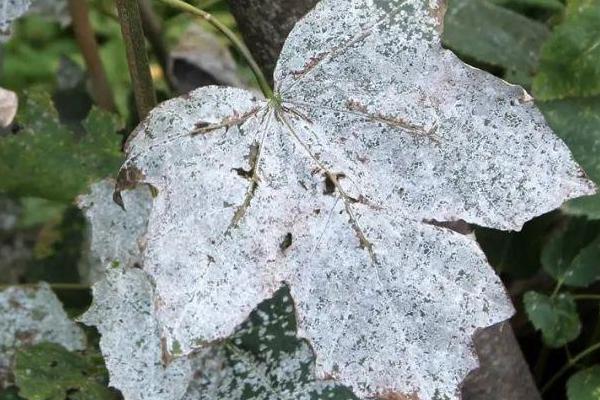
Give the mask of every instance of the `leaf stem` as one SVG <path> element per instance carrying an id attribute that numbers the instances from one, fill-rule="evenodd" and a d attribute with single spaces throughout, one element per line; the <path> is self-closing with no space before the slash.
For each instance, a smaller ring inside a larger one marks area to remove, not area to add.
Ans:
<path id="1" fill-rule="evenodd" d="M 157 103 L 156 96 L 153 85 L 145 44 L 145 39 L 143 30 L 140 10 L 138 0 L 116 0 L 116 4 L 123 38 L 125 46 L 130 75 L 131 77 L 138 115 L 140 120 L 144 119 L 151 109 L 155 107 Z"/>
<path id="2" fill-rule="evenodd" d="M 166 44 L 163 38 L 163 30 L 161 22 L 154 10 L 150 0 L 140 0 L 139 5 L 144 33 L 163 71 L 164 79 L 170 89 L 175 88 L 170 78 L 169 70 L 169 56 Z"/>
<path id="3" fill-rule="evenodd" d="M 68 0 L 68 7 L 72 22 L 75 38 L 82 55 L 84 59 L 89 73 L 92 89 L 94 99 L 98 106 L 109 111 L 115 111 L 114 97 L 103 66 L 95 36 L 89 17 L 89 9 L 86 1 L 76 0 Z"/>
<path id="4" fill-rule="evenodd" d="M 576 300 L 583 300 L 600 301 L 600 295 L 588 294 L 583 294 L 579 295 L 573 295 L 573 298 Z"/>
<path id="5" fill-rule="evenodd" d="M 212 25 L 227 37 L 244 58 L 252 70 L 265 97 L 271 100 L 274 96 L 273 91 L 260 68 L 245 44 L 230 29 L 208 12 L 195 7 L 182 0 L 157 0 L 183 11 L 188 12 L 203 19 Z"/>
<path id="6" fill-rule="evenodd" d="M 567 371 L 578 363 L 578 362 L 596 351 L 600 350 L 600 343 L 596 343 L 595 345 L 589 347 L 574 357 L 570 360 L 544 385 L 541 391 L 542 394 L 552 387 L 553 384 L 564 375 Z"/>

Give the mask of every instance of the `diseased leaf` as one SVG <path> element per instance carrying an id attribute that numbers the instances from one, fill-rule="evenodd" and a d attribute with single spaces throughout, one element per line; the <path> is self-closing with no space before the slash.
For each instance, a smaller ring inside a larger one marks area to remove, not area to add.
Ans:
<path id="1" fill-rule="evenodd" d="M 596 365 L 577 373 L 570 377 L 567 383 L 567 390 L 568 400 L 597 400 L 600 396 L 600 365 Z"/>
<path id="2" fill-rule="evenodd" d="M 140 263 L 144 237 L 146 232 L 152 199 L 150 191 L 147 187 L 142 187 L 137 190 L 123 193 L 123 209 L 113 201 L 114 181 L 108 178 L 92 185 L 90 193 L 80 197 L 77 204 L 84 212 L 88 220 L 89 253 L 80 269 L 85 281 L 91 283 L 97 282 L 104 276 L 104 271 L 107 266 L 115 268 L 122 267 L 132 267 Z"/>
<path id="3" fill-rule="evenodd" d="M 44 342 L 49 342 L 59 344 L 70 350 L 82 350 L 85 346 L 85 335 L 77 325 L 69 320 L 59 301 L 47 284 L 40 284 L 38 288 L 27 289 L 14 287 L 0 291 L 0 388 L 4 385 L 10 377 L 10 369 L 16 350 L 24 346 L 29 346 Z"/>
<path id="4" fill-rule="evenodd" d="M 524 296 L 524 303 L 527 314 L 534 327 L 542 332 L 544 342 L 550 347 L 557 348 L 561 347 L 575 339 L 579 336 L 581 329 L 581 325 L 575 302 L 571 294 L 563 293 L 559 294 L 554 297 L 550 297 L 536 292 L 527 292 Z"/>
<path id="5" fill-rule="evenodd" d="M 439 32 L 444 11 L 437 3 L 424 1 L 324 0 L 291 32 L 275 72 L 275 100 L 264 102 L 244 90 L 209 87 L 162 104 L 142 123 L 128 143 L 128 159 L 119 176 L 120 190 L 142 183 L 151 184 L 157 192 L 149 222 L 144 267 L 155 284 L 155 311 L 167 353 L 186 355 L 198 347 L 229 337 L 259 303 L 274 294 L 286 281 L 296 304 L 299 336 L 308 339 L 317 354 L 316 377 L 333 377 L 362 397 L 391 394 L 429 400 L 436 398 L 457 398 L 457 386 L 476 364 L 470 339 L 474 331 L 509 318 L 513 311 L 502 286 L 473 240 L 434 223 L 461 220 L 499 229 L 520 229 L 526 220 L 558 207 L 564 200 L 593 192 L 593 184 L 586 180 L 564 144 L 554 135 L 523 90 L 465 65 L 441 46 Z"/>
<path id="6" fill-rule="evenodd" d="M 106 278 L 94 285 L 94 298 L 92 306 L 80 319 L 84 324 L 96 326 L 101 335 L 100 345 L 110 377 L 109 384 L 121 391 L 127 400 L 166 400 L 181 399 L 185 393 L 191 371 L 189 361 L 183 357 L 172 362 L 167 367 L 163 367 L 164 356 L 157 323 L 153 315 L 153 286 L 142 270 L 126 268 L 113 268 L 106 271 Z"/>
<path id="7" fill-rule="evenodd" d="M 31 0 L 0 0 L 0 43 L 6 41 L 10 35 L 10 27 L 12 22 L 20 17 L 27 12 L 31 4 Z"/>
<path id="8" fill-rule="evenodd" d="M 295 338 L 295 326 L 290 298 L 281 292 L 274 300 L 266 302 L 227 340 L 185 357 L 178 358 L 165 367 L 157 321 L 153 315 L 153 289 L 146 274 L 140 269 L 120 268 L 107 270 L 105 279 L 94 286 L 94 304 L 82 318 L 83 323 L 97 326 L 102 335 L 100 344 L 110 372 L 111 385 L 121 390 L 127 400 L 152 399 L 219 400 L 225 398 L 233 400 L 278 400 L 284 398 L 322 400 L 350 400 L 355 398 L 348 389 L 337 387 L 332 382 L 314 381 L 314 358 L 309 346 Z"/>
<path id="9" fill-rule="evenodd" d="M 18 120 L 23 129 L 16 134 L 0 138 L 0 191 L 19 196 L 28 196 L 60 201 L 71 201 L 79 194 L 87 190 L 88 185 L 94 180 L 111 175 L 122 160 L 120 149 L 119 122 L 115 116 L 96 109 L 92 110 L 83 124 L 85 132 L 81 135 L 62 125 L 48 95 L 37 92 L 28 96 Z"/>
<path id="10" fill-rule="evenodd" d="M 17 112 L 18 106 L 18 99 L 17 94 L 13 92 L 0 87 L 0 128 L 5 128 L 11 124 Z"/>
<path id="11" fill-rule="evenodd" d="M 97 326 L 102 334 L 100 346 L 106 357 L 112 378 L 112 385 L 122 390 L 128 399 L 170 399 L 186 387 L 185 400 L 218 399 L 225 397 L 234 400 L 278 400 L 282 398 L 337 400 L 355 399 L 348 389 L 337 386 L 330 382 L 316 381 L 314 375 L 314 356 L 308 345 L 296 338 L 296 322 L 288 290 L 280 290 L 273 300 L 265 301 L 236 332 L 225 342 L 200 351 L 184 361 L 177 361 L 165 368 L 157 321 L 153 314 L 153 289 L 147 276 L 143 271 L 132 266 L 141 262 L 141 254 L 131 249 L 127 252 L 104 238 L 112 237 L 126 247 L 143 241 L 148 218 L 147 206 L 150 202 L 145 186 L 126 194 L 123 202 L 127 209 L 125 213 L 112 202 L 112 186 L 109 179 L 92 185 L 92 193 L 83 197 L 79 202 L 88 216 L 92 234 L 102 236 L 92 241 L 96 261 L 109 259 L 107 277 L 94 286 L 94 304 L 82 318 L 84 322 Z M 130 263 L 114 263 L 120 255 Z"/>
<path id="12" fill-rule="evenodd" d="M 100 400 L 117 399 L 116 395 L 106 387 L 104 374 L 105 370 L 97 365 L 98 361 L 91 355 L 81 355 L 67 350 L 62 346 L 52 343 L 42 343 L 31 347 L 20 350 L 16 355 L 15 370 L 16 383 L 19 388 L 19 395 L 28 400 L 65 400 L 69 394 L 69 399 L 90 400 Z"/>
<path id="13" fill-rule="evenodd" d="M 550 125 L 555 131 L 566 143 L 576 159 L 583 167 L 591 179 L 600 183 L 600 157 L 596 156 L 600 153 L 600 96 L 586 98 L 578 98 L 545 102 L 540 102 L 539 105 Z M 600 219 L 600 194 L 571 200 L 563 206 L 563 210 L 574 215 L 583 215 L 595 219 Z"/>
<path id="14" fill-rule="evenodd" d="M 546 26 L 488 0 L 449 0 L 445 19 L 443 40 L 445 45 L 454 50 L 459 54 L 470 57 L 478 61 L 503 68 L 506 74 L 513 76 L 520 76 L 519 83 L 529 83 L 537 68 L 539 51 L 550 32 Z"/>
<path id="15" fill-rule="evenodd" d="M 585 3 L 581 3 L 579 7 L 570 7 L 564 22 L 555 28 L 549 39 L 542 48 L 539 71 L 533 82 L 533 91 L 537 100 L 549 100 L 600 95 L 600 0 L 593 0 Z"/>

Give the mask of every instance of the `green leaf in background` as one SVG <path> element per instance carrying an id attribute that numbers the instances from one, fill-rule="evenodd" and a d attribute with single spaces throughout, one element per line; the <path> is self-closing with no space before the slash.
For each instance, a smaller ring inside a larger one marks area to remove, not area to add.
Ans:
<path id="1" fill-rule="evenodd" d="M 525 309 L 530 320 L 536 329 L 542 332 L 543 340 L 549 347 L 558 348 L 575 339 L 579 336 L 581 329 L 581 323 L 577 311 L 575 301 L 571 295 L 561 293 L 554 297 L 550 297 L 540 293 L 529 291 L 524 296 L 524 301 Z"/>
<path id="2" fill-rule="evenodd" d="M 195 378 L 190 384 L 186 398 L 200 398 L 208 400 L 228 399 L 233 400 L 279 400 L 283 398 L 302 398 L 318 400 L 358 400 L 353 394 L 351 390 L 332 381 L 315 380 L 314 354 L 307 342 L 296 337 L 296 321 L 290 291 L 286 288 L 278 291 L 273 298 L 264 302 L 252 313 L 247 321 L 225 343 L 208 348 L 203 356 L 194 364 Z"/>
<path id="3" fill-rule="evenodd" d="M 600 399 L 600 365 L 596 365 L 592 367 L 579 372 L 570 377 L 567 383 L 567 390 L 568 400 L 596 400 Z"/>
<path id="4" fill-rule="evenodd" d="M 477 227 L 474 233 L 489 262 L 499 274 L 507 275 L 516 279 L 526 279 L 537 273 L 541 268 L 540 256 L 546 240 L 546 234 L 560 216 L 558 213 L 550 213 L 540 217 L 536 218 L 526 223 L 520 232 L 508 232 L 481 227 Z"/>
<path id="5" fill-rule="evenodd" d="M 572 286 L 586 287 L 600 279 L 600 234 L 592 243 L 584 248 L 575 258 L 571 264 L 570 272 L 565 276 L 565 283 Z"/>
<path id="6" fill-rule="evenodd" d="M 560 11 L 564 9 L 564 5 L 561 1 L 557 0 L 493 0 L 494 3 L 507 7 L 513 8 L 517 10 L 527 9 L 531 8 L 547 10 L 552 11 Z"/>
<path id="7" fill-rule="evenodd" d="M 0 400 L 23 400 L 23 398 L 18 396 L 18 389 L 13 386 L 14 387 L 10 387 L 3 390 L 0 389 Z"/>
<path id="8" fill-rule="evenodd" d="M 69 399 L 88 400 L 99 400 L 116 399 L 114 392 L 107 388 L 107 374 L 99 357 L 84 356 L 74 352 L 70 352 L 59 345 L 48 343 L 43 343 L 17 352 L 15 367 L 15 377 L 16 383 L 19 388 L 19 395 L 28 400 L 64 400 L 69 393 Z"/>
<path id="9" fill-rule="evenodd" d="M 600 183 L 600 96 L 585 98 L 577 98 L 545 102 L 541 102 L 537 104 L 545 115 L 546 119 L 557 135 L 563 139 L 572 152 L 575 159 L 584 169 L 590 178 L 598 184 Z M 563 210 L 573 215 L 580 215 L 595 219 L 600 219 L 600 194 L 572 200 L 563 206 Z M 600 67 L 600 56 L 597 61 Z"/>
<path id="10" fill-rule="evenodd" d="M 549 30 L 545 25 L 486 0 L 450 0 L 445 18 L 443 43 L 460 54 L 490 65 L 501 67 L 512 77 L 515 83 L 528 84 L 537 67 L 539 50 L 549 34 Z"/>
<path id="11" fill-rule="evenodd" d="M 585 2 L 578 2 L 576 7 L 570 7 L 564 22 L 555 28 L 551 36 L 542 48 L 539 71 L 533 82 L 533 90 L 535 97 L 539 100 L 547 100 L 562 99 L 570 97 L 582 97 L 600 95 L 600 0 L 594 0 Z"/>
<path id="12" fill-rule="evenodd" d="M 36 197 L 57 201 L 70 202 L 79 194 L 83 192 L 92 181 L 116 174 L 123 158 L 120 149 L 121 137 L 117 133 L 120 126 L 117 116 L 93 109 L 83 123 L 84 132 L 79 134 L 62 124 L 49 96 L 38 91 L 29 95 L 23 105 L 17 120 L 22 128 L 17 134 L 0 137 L 0 192 L 21 197 Z"/>
<path id="13" fill-rule="evenodd" d="M 582 287 L 593 283 L 600 273 L 600 226 L 596 223 L 580 218 L 570 220 L 566 228 L 551 238 L 546 244 L 542 251 L 541 259 L 544 270 L 558 282 L 568 285 Z"/>

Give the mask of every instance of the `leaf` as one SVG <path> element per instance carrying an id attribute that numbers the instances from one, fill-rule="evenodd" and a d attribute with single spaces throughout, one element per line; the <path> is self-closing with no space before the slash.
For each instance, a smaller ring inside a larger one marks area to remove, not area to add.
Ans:
<path id="1" fill-rule="evenodd" d="M 600 0 L 594 0 L 587 3 L 585 7 L 580 7 L 568 13 L 563 23 L 556 27 L 548 40 L 542 48 L 539 71 L 533 82 L 533 91 L 537 100 L 549 100 L 600 95 Z"/>
<path id="2" fill-rule="evenodd" d="M 0 291 L 0 388 L 10 378 L 10 368 L 15 351 L 24 346 L 29 346 L 44 342 L 49 342 L 59 344 L 70 350 L 82 350 L 85 346 L 85 335 L 77 325 L 69 320 L 59 301 L 47 284 L 40 284 L 38 288 L 27 289 L 14 287 Z"/>
<path id="3" fill-rule="evenodd" d="M 572 286 L 585 287 L 592 283 L 600 272 L 599 268 L 596 264 L 594 258 L 596 251 L 597 244 L 595 242 L 600 236 L 600 227 L 596 224 L 583 219 L 570 220 L 567 227 L 549 240 L 542 251 L 541 259 L 544 270 L 558 282 Z M 588 249 L 583 254 L 584 249 Z"/>
<path id="4" fill-rule="evenodd" d="M 549 240 L 543 250 L 541 258 L 545 271 L 562 284 L 578 287 L 586 287 L 600 278 L 600 266 L 598 262 L 600 253 L 600 230 L 598 225 L 582 219 L 571 220 L 567 228 Z"/>
<path id="5" fill-rule="evenodd" d="M 20 396 L 28 400 L 64 400 L 69 393 L 69 399 L 86 399 L 93 400 L 116 399 L 115 394 L 107 388 L 103 381 L 105 380 L 103 367 L 97 365 L 97 361 L 89 355 L 85 356 L 72 352 L 59 345 L 51 343 L 42 343 L 31 347 L 20 350 L 16 356 L 15 376 Z"/>
<path id="6" fill-rule="evenodd" d="M 547 240 L 547 234 L 556 223 L 558 215 L 554 213 L 536 218 L 526 224 L 520 232 L 508 232 L 478 227 L 474 231 L 478 243 L 486 255 L 488 261 L 499 274 L 508 274 L 511 278 L 520 279 L 530 278 L 541 269 L 540 255 Z"/>
<path id="7" fill-rule="evenodd" d="M 600 147 L 600 96 L 585 98 L 578 98 L 538 103 L 550 125 L 561 138 L 567 143 L 575 158 L 583 167 L 591 179 L 600 183 L 600 160 L 597 154 Z M 595 219 L 600 219 L 600 195 L 595 195 L 572 200 L 564 205 L 563 209 L 570 214 L 586 216 Z"/>
<path id="8" fill-rule="evenodd" d="M 0 128 L 5 128 L 11 124 L 17 112 L 18 106 L 18 99 L 17 94 L 13 92 L 0 87 Z"/>
<path id="9" fill-rule="evenodd" d="M 0 43 L 5 42 L 10 36 L 10 29 L 11 23 L 26 13 L 31 4 L 31 0 L 0 0 Z"/>
<path id="10" fill-rule="evenodd" d="M 4 192 L 17 196 L 30 196 L 65 202 L 71 201 L 77 195 L 87 190 L 88 185 L 94 180 L 108 176 L 116 169 L 122 159 L 120 149 L 119 123 L 115 116 L 96 109 L 92 110 L 83 124 L 86 133 L 79 135 L 62 125 L 48 95 L 41 93 L 32 93 L 28 97 L 17 121 L 24 127 L 18 134 L 0 138 L 0 192 Z"/>
<path id="11" fill-rule="evenodd" d="M 118 388 L 126 400 L 166 400 L 181 399 L 185 392 L 190 379 L 191 369 L 189 361 L 184 358 L 175 360 L 165 367 L 163 366 L 164 358 L 157 322 L 152 312 L 153 306 L 153 286 L 141 269 L 119 268 L 107 269 L 104 279 L 95 284 L 93 288 L 94 298 L 92 306 L 79 320 L 85 324 L 96 326 L 101 335 L 100 345 L 110 377 L 110 386 Z"/>
<path id="12" fill-rule="evenodd" d="M 299 336 L 308 339 L 316 354 L 316 377 L 333 377 L 363 398 L 380 394 L 426 399 L 457 397 L 459 383 L 477 364 L 471 349 L 473 332 L 506 319 L 514 312 L 503 288 L 474 241 L 435 223 L 460 220 L 498 229 L 519 230 L 528 219 L 558 207 L 564 200 L 594 192 L 563 143 L 555 137 L 523 90 L 465 65 L 441 46 L 439 32 L 443 12 L 437 4 L 424 1 L 323 0 L 290 34 L 275 74 L 275 99 L 263 102 L 244 90 L 210 87 L 162 104 L 137 128 L 127 146 L 128 158 L 118 179 L 121 190 L 143 183 L 154 186 L 156 194 L 150 218 L 143 267 L 155 284 L 155 312 L 167 353 L 181 356 L 230 336 L 258 304 L 287 283 L 296 305 Z"/>
<path id="13" fill-rule="evenodd" d="M 567 278 L 565 282 L 570 285 L 575 286 L 586 287 L 599 280 L 600 280 L 600 234 L 590 245 L 581 250 L 581 251 L 573 261 L 571 267 L 572 273 Z"/>
<path id="14" fill-rule="evenodd" d="M 198 25 L 192 23 L 182 35 L 177 45 L 172 51 L 169 57 L 169 73 L 176 84 L 179 93 L 186 93 L 198 87 L 217 84 L 243 87 L 235 61 L 227 46 L 221 43 L 217 35 L 204 29 Z"/>
<path id="15" fill-rule="evenodd" d="M 175 361 L 165 368 L 157 321 L 153 314 L 153 288 L 146 274 L 135 266 L 141 262 L 141 253 L 133 251 L 126 251 L 107 240 L 96 240 L 92 246 L 98 260 L 111 260 L 103 277 L 94 287 L 94 304 L 81 318 L 85 323 L 97 326 L 102 334 L 100 346 L 107 360 L 111 375 L 111 384 L 123 391 L 128 399 L 180 398 L 187 386 L 184 399 L 195 400 L 204 399 L 277 400 L 281 398 L 337 400 L 355 399 L 349 390 L 328 382 L 316 381 L 314 375 L 314 356 L 307 343 L 296 338 L 296 322 L 288 290 L 280 290 L 273 300 L 265 301 L 236 332 L 225 342 L 200 351 L 184 360 Z M 143 241 L 149 215 L 146 208 L 150 200 L 145 187 L 125 194 L 123 201 L 127 209 L 125 213 L 112 202 L 112 185 L 108 179 L 93 185 L 92 193 L 79 200 L 88 217 L 92 236 L 113 237 L 125 247 Z M 118 262 L 119 254 L 132 262 Z M 137 227 L 129 231 L 122 230 L 124 226 Z"/>
<path id="16" fill-rule="evenodd" d="M 551 297 L 535 292 L 529 291 L 524 296 L 524 301 L 525 309 L 530 320 L 536 329 L 542 332 L 543 340 L 549 347 L 558 348 L 572 341 L 578 337 L 581 331 L 581 325 L 575 302 L 571 294 L 563 293 L 559 294 L 555 297 Z"/>
<path id="17" fill-rule="evenodd" d="M 520 80 L 527 84 L 537 69 L 539 51 L 550 32 L 546 26 L 508 9 L 502 7 L 488 0 L 449 0 L 445 21 L 443 38 L 444 44 L 460 54 L 491 65 L 502 67 L 507 74 L 525 76 Z"/>
<path id="18" fill-rule="evenodd" d="M 103 277 L 106 266 L 115 267 L 132 267 L 140 264 L 144 235 L 146 231 L 152 201 L 151 194 L 148 188 L 143 187 L 138 190 L 124 193 L 122 200 L 124 208 L 113 202 L 114 180 L 108 179 L 92 184 L 90 193 L 80 197 L 77 204 L 84 212 L 88 221 L 88 233 L 90 248 L 82 273 L 85 281 L 91 283 L 97 282 Z"/>
<path id="19" fill-rule="evenodd" d="M 505 7 L 509 7 L 518 10 L 539 9 L 551 11 L 560 11 L 564 10 L 565 6 L 561 1 L 557 0 L 493 0 L 494 3 L 501 5 Z"/>
<path id="20" fill-rule="evenodd" d="M 224 344 L 218 344 L 202 350 L 193 359 L 194 380 L 190 384 L 185 399 L 217 400 L 225 398 L 233 400 L 277 400 L 281 399 L 330 400 L 357 400 L 349 389 L 336 385 L 331 381 L 320 381 L 314 379 L 314 356 L 309 344 L 296 338 L 296 323 L 293 310 L 293 303 L 287 289 L 282 289 L 275 294 L 274 298 L 263 302 Z"/>
<path id="21" fill-rule="evenodd" d="M 569 400 L 597 400 L 600 395 L 600 365 L 596 365 L 579 372 L 570 377 L 567 383 L 567 394 Z"/>

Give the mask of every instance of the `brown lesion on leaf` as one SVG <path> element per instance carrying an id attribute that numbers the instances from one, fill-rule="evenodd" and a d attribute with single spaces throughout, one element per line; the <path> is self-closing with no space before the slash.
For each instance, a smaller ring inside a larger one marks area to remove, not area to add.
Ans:
<path id="1" fill-rule="evenodd" d="M 145 179 L 145 175 L 140 169 L 135 166 L 130 164 L 120 170 L 117 178 L 115 190 L 113 194 L 113 201 L 125 211 L 125 206 L 121 195 L 122 191 L 136 188 L 139 183 Z M 155 187 L 150 187 L 154 198 L 159 192 Z"/>
<path id="2" fill-rule="evenodd" d="M 292 246 L 293 242 L 293 234 L 290 232 L 288 232 L 284 237 L 281 243 L 280 244 L 280 250 L 284 253 Z"/>
<path id="3" fill-rule="evenodd" d="M 225 117 L 223 120 L 217 123 L 212 123 L 205 121 L 198 121 L 195 125 L 195 127 L 191 134 L 193 136 L 201 134 L 206 134 L 223 128 L 227 131 L 232 127 L 242 125 L 248 120 L 259 112 L 262 108 L 257 106 L 253 108 L 247 112 L 241 114 L 236 111 L 233 112 L 233 115 Z"/>
<path id="4" fill-rule="evenodd" d="M 258 175 L 258 167 L 260 159 L 261 147 L 257 142 L 250 147 L 250 152 L 248 157 L 249 161 L 250 169 L 246 170 L 242 168 L 234 168 L 233 170 L 241 177 L 250 181 L 243 203 L 237 207 L 231 222 L 229 226 L 228 231 L 238 226 L 239 222 L 243 219 L 257 191 L 260 179 Z"/>
<path id="5" fill-rule="evenodd" d="M 365 27 L 357 34 L 342 42 L 328 51 L 319 53 L 315 56 L 311 57 L 301 69 L 291 72 L 291 75 L 297 80 L 299 80 L 313 71 L 325 60 L 330 59 L 346 50 L 353 45 L 360 42 L 369 37 L 372 33 L 374 28 L 389 18 L 388 14 L 383 16 L 383 17 Z"/>
<path id="6" fill-rule="evenodd" d="M 344 174 L 334 174 L 326 171 L 326 186 L 329 181 L 333 189 L 331 193 L 333 193 L 336 189 L 344 203 L 345 209 L 350 219 L 350 223 L 359 241 L 360 248 L 367 251 L 371 259 L 375 263 L 377 263 L 377 259 L 374 250 L 374 245 L 368 238 L 355 217 L 352 209 L 352 205 L 359 202 L 358 200 L 348 195 L 340 185 L 339 180 L 346 175 Z"/>
<path id="7" fill-rule="evenodd" d="M 381 113 L 370 113 L 366 106 L 355 100 L 351 99 L 346 102 L 346 107 L 348 110 L 366 117 L 369 121 L 382 123 L 392 127 L 401 129 L 417 135 L 426 137 L 435 143 L 439 143 L 440 139 L 436 134 L 439 126 L 435 123 L 432 127 L 428 128 L 411 123 L 405 119 L 397 116 L 392 116 Z"/>
<path id="8" fill-rule="evenodd" d="M 369 205 L 365 197 L 361 195 L 358 199 L 352 197 L 347 194 L 341 185 L 339 180 L 347 176 L 343 173 L 333 173 L 321 162 L 318 156 L 314 154 L 306 143 L 302 141 L 293 127 L 289 122 L 285 115 L 282 111 L 278 111 L 275 115 L 280 122 L 288 129 L 291 135 L 309 155 L 317 165 L 316 170 L 324 172 L 325 178 L 325 186 L 324 195 L 332 195 L 337 191 L 340 197 L 344 201 L 345 210 L 350 219 L 350 224 L 360 242 L 360 248 L 367 251 L 373 263 L 377 264 L 377 259 L 374 251 L 374 247 L 361 227 L 353 213 L 352 206 L 357 203 Z"/>

